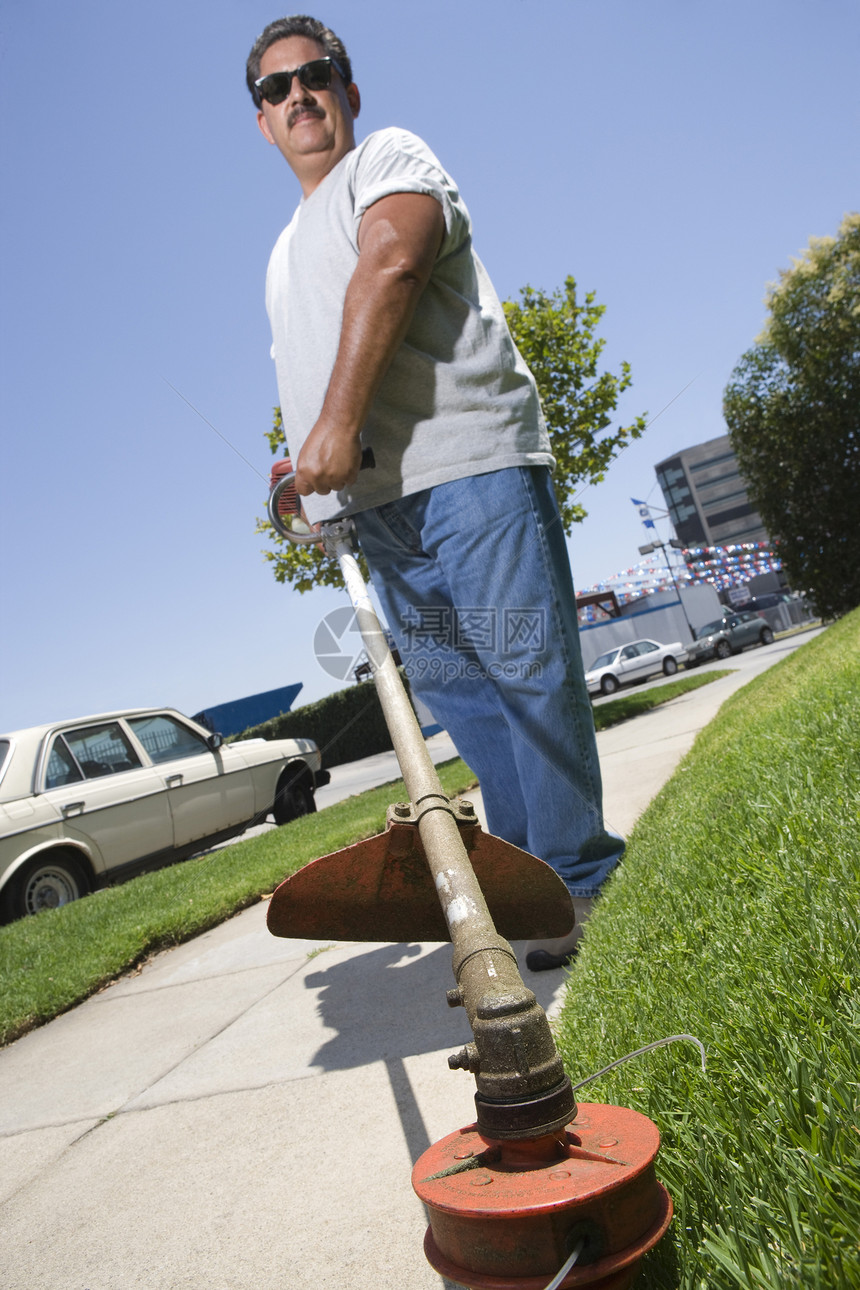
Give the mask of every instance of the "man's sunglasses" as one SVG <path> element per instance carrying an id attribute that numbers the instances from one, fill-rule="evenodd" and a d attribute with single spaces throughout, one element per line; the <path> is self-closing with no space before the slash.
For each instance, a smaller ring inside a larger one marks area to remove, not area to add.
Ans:
<path id="1" fill-rule="evenodd" d="M 333 67 L 345 81 L 342 69 L 330 56 L 309 61 L 293 70 L 274 72 L 255 81 L 255 87 L 260 98 L 274 105 L 280 104 L 289 96 L 293 77 L 297 77 L 301 85 L 312 91 L 327 89 L 331 83 Z"/>

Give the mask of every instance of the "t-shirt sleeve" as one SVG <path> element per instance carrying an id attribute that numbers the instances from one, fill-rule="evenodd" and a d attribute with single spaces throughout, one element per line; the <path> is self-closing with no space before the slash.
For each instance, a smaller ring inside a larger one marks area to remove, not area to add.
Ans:
<path id="1" fill-rule="evenodd" d="M 404 130 L 387 129 L 370 136 L 361 149 L 353 178 L 355 230 L 356 240 L 361 219 L 368 208 L 386 196 L 403 192 L 423 193 L 434 197 L 442 207 L 446 231 L 439 254 L 440 258 L 456 250 L 471 233 L 471 223 L 468 211 L 453 180 L 444 170 L 430 149 L 416 136 Z"/>

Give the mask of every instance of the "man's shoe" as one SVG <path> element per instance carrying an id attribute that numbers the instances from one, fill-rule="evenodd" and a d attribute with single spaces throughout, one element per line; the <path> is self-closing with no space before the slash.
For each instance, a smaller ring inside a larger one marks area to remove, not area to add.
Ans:
<path id="1" fill-rule="evenodd" d="M 526 947 L 525 963 L 529 970 L 535 972 L 560 968 L 571 963 L 577 954 L 585 923 L 590 915 L 593 905 L 593 898 L 573 897 L 575 924 L 572 930 L 564 937 L 540 941 L 529 942 Z"/>

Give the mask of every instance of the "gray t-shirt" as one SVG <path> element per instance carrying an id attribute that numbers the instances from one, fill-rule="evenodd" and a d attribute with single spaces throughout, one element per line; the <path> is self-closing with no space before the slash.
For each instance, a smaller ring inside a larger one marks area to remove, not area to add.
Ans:
<path id="1" fill-rule="evenodd" d="M 434 269 L 403 342 L 386 373 L 362 432 L 362 445 L 373 447 L 377 468 L 363 471 L 354 485 L 340 493 L 305 498 L 305 512 L 313 522 L 366 509 L 442 483 L 511 466 L 554 464 L 534 382 L 510 335 L 498 297 L 472 246 L 470 217 L 455 184 L 426 145 L 410 132 L 392 128 L 374 133 L 343 158 L 299 208 L 275 245 L 268 268 L 266 294 L 283 421 L 290 453 L 294 463 L 321 410 L 336 357 L 346 291 L 357 263 L 359 226 L 365 209 L 389 194 L 404 192 L 428 193 L 442 204 L 446 230 Z"/>

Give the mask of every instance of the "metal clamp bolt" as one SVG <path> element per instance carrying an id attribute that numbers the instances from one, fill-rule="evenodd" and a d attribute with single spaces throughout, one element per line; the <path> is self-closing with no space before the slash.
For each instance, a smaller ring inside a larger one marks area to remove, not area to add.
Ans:
<path id="1" fill-rule="evenodd" d="M 480 1069 L 480 1060 L 477 1047 L 474 1043 L 468 1043 L 460 1052 L 450 1055 L 448 1059 L 448 1065 L 451 1070 L 466 1070 L 472 1073 L 477 1073 Z"/>

